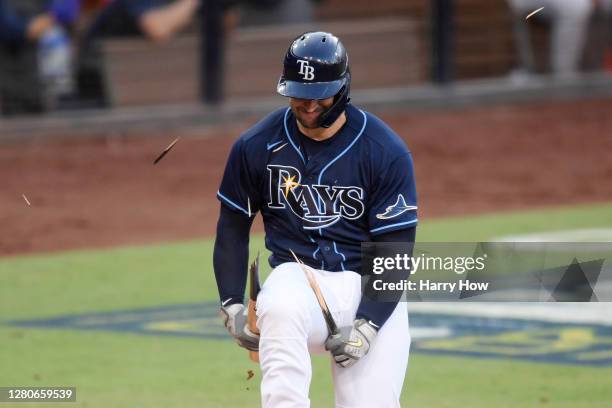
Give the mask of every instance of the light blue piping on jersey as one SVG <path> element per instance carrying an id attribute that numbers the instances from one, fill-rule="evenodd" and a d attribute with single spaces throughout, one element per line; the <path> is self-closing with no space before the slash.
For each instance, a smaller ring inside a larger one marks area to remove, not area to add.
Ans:
<path id="1" fill-rule="evenodd" d="M 313 259 L 317 260 L 316 259 L 316 254 L 319 250 L 319 249 L 318 245 L 317 247 L 313 253 L 312 252 Z M 316 242 L 312 237 L 308 236 L 308 237 L 311 242 L 316 244 Z"/>
<path id="2" fill-rule="evenodd" d="M 418 219 L 413 219 L 415 220 L 404 222 L 398 223 L 380 227 L 370 230 L 371 233 L 380 231 L 386 229 L 398 226 L 408 225 L 410 224 L 414 224 L 418 222 Z"/>
<path id="3" fill-rule="evenodd" d="M 330 166 L 347 152 L 357 141 L 362 136 L 367 124 L 367 117 L 365 113 L 360 110 L 364 120 L 362 127 L 353 141 L 340 153 L 325 166 L 321 171 L 318 178 L 318 184 L 320 185 L 324 173 Z M 285 113 L 284 120 L 284 124 L 285 132 L 289 141 L 300 157 L 305 165 L 305 160 L 301 152 L 292 140 L 287 127 L 287 119 L 290 108 L 288 108 Z M 343 259 L 341 263 L 341 267 L 344 272 L 345 269 L 344 263 L 346 260 L 346 256 L 342 253 L 338 251 L 336 242 L 333 240 L 333 245 L 335 253 L 340 255 Z M 317 247 L 312 255 L 316 261 L 316 254 L 321 248 Z M 322 259 L 321 269 L 324 269 L 324 259 Z M 319 196 L 319 210 L 321 207 L 321 199 Z M 310 236 L 309 238 L 312 242 L 317 243 Z M 321 236 L 323 235 L 321 227 L 319 230 Z"/>
<path id="4" fill-rule="evenodd" d="M 309 240 L 313 243 L 317 244 L 317 248 L 315 250 L 312 254 L 313 259 L 317 261 L 316 254 L 320 249 L 318 246 L 318 245 L 314 239 L 312 237 L 308 236 Z M 322 271 L 324 268 L 324 260 L 322 259 L 321 266 Z"/>
<path id="5" fill-rule="evenodd" d="M 318 179 L 318 184 L 321 185 L 322 177 L 324 173 L 330 166 L 347 152 L 357 141 L 363 133 L 367 124 L 367 117 L 364 112 L 360 110 L 361 114 L 363 115 L 364 121 L 361 129 L 358 134 L 352 142 L 339 154 L 324 167 L 320 173 Z M 320 236 L 324 236 L 323 235 L 321 227 L 319 230 Z M 319 206 L 321 206 L 321 199 L 319 196 Z"/>
<path id="6" fill-rule="evenodd" d="M 337 245 L 335 241 L 333 241 L 333 245 L 335 253 L 339 254 L 343 259 L 341 263 L 342 270 L 345 271 L 345 268 L 344 263 L 346 260 L 346 256 L 342 253 L 338 251 Z M 313 259 L 317 260 L 316 256 L 316 254 L 321 249 L 317 246 L 317 247 L 313 253 L 312 252 Z M 310 241 L 316 244 L 316 242 L 313 238 L 309 236 Z M 324 261 L 322 261 L 322 264 L 321 269 L 325 269 L 323 268 L 324 264 Z"/>
<path id="7" fill-rule="evenodd" d="M 293 141 L 288 130 L 287 123 L 287 119 L 289 111 L 290 113 L 290 108 L 287 108 L 287 109 L 284 116 L 284 127 L 286 135 L 289 141 L 292 146 L 296 151 L 302 160 L 304 164 L 306 164 L 305 160 L 301 152 L 297 147 Z"/>
<path id="8" fill-rule="evenodd" d="M 235 208 L 240 210 L 246 214 L 247 215 L 249 215 L 248 211 L 244 209 L 226 197 L 218 191 L 217 194 L 217 195 L 229 204 Z"/>
<path id="9" fill-rule="evenodd" d="M 338 254 L 343 258 L 343 261 L 341 261 L 341 267 L 344 272 L 345 270 L 344 263 L 346 260 L 346 258 L 344 254 L 339 252 L 337 248 L 336 242 L 334 240 L 333 243 L 334 251 Z"/>

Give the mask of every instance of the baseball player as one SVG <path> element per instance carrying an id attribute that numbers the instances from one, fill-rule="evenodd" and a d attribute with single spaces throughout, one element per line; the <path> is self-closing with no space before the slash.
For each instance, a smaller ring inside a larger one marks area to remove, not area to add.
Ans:
<path id="1" fill-rule="evenodd" d="M 347 52 L 337 36 L 324 32 L 307 32 L 293 41 L 285 56 L 282 75 L 277 86 L 278 93 L 289 98 L 289 106 L 274 111 L 240 137 L 232 147 L 218 194 L 221 206 L 214 252 L 214 269 L 221 301 L 221 313 L 226 328 L 242 347 L 258 351 L 262 373 L 261 394 L 263 407 L 308 407 L 312 371 L 310 353 L 331 352 L 336 407 L 398 407 L 409 354 L 410 339 L 406 303 L 378 302 L 362 295 L 360 273 L 360 243 L 366 241 L 414 242 L 417 221 L 415 184 L 411 154 L 401 139 L 377 117 L 349 103 L 350 73 Z M 257 300 L 257 336 L 247 328 L 244 302 L 250 226 L 257 211 L 262 213 L 266 247 L 273 253 L 268 260 L 273 270 L 265 282 Z M 336 322 L 341 329 L 340 336 L 329 336 L 320 307 L 301 267 L 292 256 L 291 251 L 311 269 Z"/>

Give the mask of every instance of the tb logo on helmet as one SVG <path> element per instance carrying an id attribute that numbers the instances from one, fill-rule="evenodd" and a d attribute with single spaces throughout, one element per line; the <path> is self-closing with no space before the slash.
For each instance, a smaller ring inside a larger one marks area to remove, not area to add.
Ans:
<path id="1" fill-rule="evenodd" d="M 299 74 L 302 75 L 304 80 L 308 80 L 310 81 L 314 79 L 314 67 L 309 65 L 309 62 L 306 60 L 299 60 L 297 61 L 300 66 Z"/>

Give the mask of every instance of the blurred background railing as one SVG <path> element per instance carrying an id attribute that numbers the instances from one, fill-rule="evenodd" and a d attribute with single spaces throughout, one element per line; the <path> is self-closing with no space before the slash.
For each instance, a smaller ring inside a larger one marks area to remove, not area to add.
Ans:
<path id="1" fill-rule="evenodd" d="M 205 4 L 196 0 L 1 0 L 0 71 L 1 107 L 3 117 L 89 109 L 114 109 L 139 106 L 183 104 L 213 104 L 261 98 L 273 98 L 284 52 L 291 39 L 306 30 L 319 29 L 335 32 L 348 48 L 353 74 L 353 89 L 357 91 L 446 84 L 472 79 L 493 78 L 503 80 L 508 86 L 521 87 L 539 78 L 551 76 L 579 83 L 586 73 L 611 71 L 612 27 L 609 0 L 574 0 L 585 4 L 581 9 L 568 6 L 575 1 L 559 1 L 559 10 L 555 9 L 554 0 L 540 2 L 524 0 L 380 0 L 374 3 L 368 0 L 254 0 L 231 1 L 211 0 Z M 566 54 L 576 47 L 576 61 L 560 68 L 553 62 L 558 60 L 559 38 L 575 38 L 576 44 L 566 44 Z M 548 5 L 531 19 L 524 20 L 530 9 L 535 10 L 540 3 Z M 21 36 L 11 24 L 22 28 Z"/>

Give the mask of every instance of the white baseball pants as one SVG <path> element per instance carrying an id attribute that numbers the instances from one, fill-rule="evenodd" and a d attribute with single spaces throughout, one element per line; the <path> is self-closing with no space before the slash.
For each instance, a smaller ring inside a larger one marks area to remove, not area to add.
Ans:
<path id="1" fill-rule="evenodd" d="M 265 282 L 259 295 L 257 303 L 258 327 L 261 333 L 260 342 L 260 362 L 262 373 L 261 394 L 263 408 L 304 408 L 310 406 L 309 389 L 312 373 L 310 353 L 328 353 L 324 349 L 324 343 L 329 334 L 319 305 L 301 267 L 296 263 L 285 263 L 275 268 Z M 335 407 L 340 408 L 387 408 L 398 407 L 409 356 L 410 338 L 406 303 L 400 302 L 391 316 L 380 330 L 367 355 L 350 368 L 337 367 L 330 358 L 335 389 Z M 356 272 L 331 272 L 311 269 L 321 288 L 322 292 L 339 327 L 352 325 L 361 297 L 361 278 Z"/>

